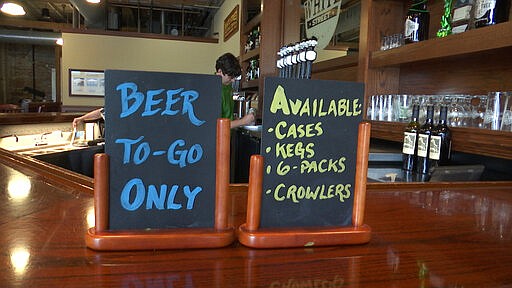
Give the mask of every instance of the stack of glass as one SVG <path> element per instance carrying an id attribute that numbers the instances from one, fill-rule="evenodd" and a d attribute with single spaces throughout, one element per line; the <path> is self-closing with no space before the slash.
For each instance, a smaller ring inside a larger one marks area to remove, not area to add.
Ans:
<path id="1" fill-rule="evenodd" d="M 448 125 L 452 127 L 473 127 L 496 130 L 507 131 L 512 131 L 512 93 L 508 92 L 490 92 L 486 95 L 451 94 L 441 95 L 421 95 L 399 94 L 372 95 L 369 100 L 366 117 L 370 120 L 402 122 L 409 122 L 411 118 L 413 104 L 420 104 L 420 123 L 425 122 L 426 110 L 428 105 L 434 105 L 434 124 L 438 121 L 440 106 L 448 106 Z"/>

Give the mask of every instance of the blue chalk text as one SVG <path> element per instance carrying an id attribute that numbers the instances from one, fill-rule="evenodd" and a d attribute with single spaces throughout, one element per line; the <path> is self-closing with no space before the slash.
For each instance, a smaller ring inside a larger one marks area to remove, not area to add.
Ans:
<path id="1" fill-rule="evenodd" d="M 128 82 L 117 85 L 116 90 L 121 91 L 121 106 L 122 110 L 120 114 L 120 118 L 125 118 L 137 112 L 144 102 L 145 102 L 143 109 L 140 115 L 143 117 L 153 116 L 159 113 L 164 116 L 171 116 L 176 115 L 181 111 L 181 115 L 187 115 L 189 120 L 194 126 L 199 126 L 206 122 L 200 119 L 195 115 L 193 102 L 199 98 L 199 93 L 194 90 L 186 90 L 185 92 L 183 88 L 172 90 L 159 89 L 153 90 L 147 90 L 146 95 L 142 92 L 138 91 L 138 86 L 134 83 Z M 181 100 L 181 109 L 175 109 L 180 103 Z M 165 96 L 159 96 L 165 92 Z"/>
<path id="2" fill-rule="evenodd" d="M 182 192 L 179 185 L 173 185 L 169 188 L 167 184 L 161 184 L 159 188 L 155 185 L 148 185 L 147 190 L 141 178 L 133 178 L 125 184 L 120 196 L 120 201 L 122 206 L 125 210 L 132 211 L 140 209 L 146 201 L 145 209 L 150 210 L 154 209 L 161 210 L 179 210 L 183 208 L 182 203 L 176 203 L 176 196 L 180 191 L 186 198 L 186 210 L 193 210 L 195 200 L 198 194 L 203 191 L 202 187 L 196 187 L 192 189 L 189 185 L 182 186 Z"/>
<path id="3" fill-rule="evenodd" d="M 182 149 L 187 145 L 184 139 L 177 139 L 168 147 L 167 151 L 156 151 L 152 153 L 150 145 L 148 142 L 141 142 L 145 136 L 141 136 L 136 139 L 129 139 L 123 138 L 114 140 L 116 144 L 122 144 L 124 148 L 123 151 L 123 164 L 131 164 L 131 160 L 136 165 L 142 164 L 152 155 L 154 156 L 167 155 L 167 161 L 173 165 L 178 165 L 181 169 L 189 164 L 193 164 L 198 162 L 202 159 L 203 153 L 203 147 L 199 144 L 194 144 L 188 149 Z M 137 146 L 134 148 L 131 146 Z"/>

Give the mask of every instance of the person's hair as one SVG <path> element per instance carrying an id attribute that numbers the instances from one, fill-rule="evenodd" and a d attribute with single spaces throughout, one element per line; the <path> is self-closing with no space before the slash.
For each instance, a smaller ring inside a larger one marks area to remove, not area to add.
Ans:
<path id="1" fill-rule="evenodd" d="M 229 53 L 225 53 L 218 58 L 215 67 L 217 72 L 219 69 L 226 75 L 233 77 L 237 77 L 242 74 L 241 73 L 241 67 L 238 61 L 238 60 L 233 54 Z"/>

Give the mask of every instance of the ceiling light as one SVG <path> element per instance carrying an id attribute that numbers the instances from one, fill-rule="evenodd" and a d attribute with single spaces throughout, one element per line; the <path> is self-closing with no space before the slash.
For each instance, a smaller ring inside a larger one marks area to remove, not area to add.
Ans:
<path id="1" fill-rule="evenodd" d="M 7 2 L 3 4 L 0 10 L 5 13 L 8 14 L 18 16 L 25 15 L 26 13 L 23 8 L 23 7 L 18 4 L 14 3 Z"/>
<path id="2" fill-rule="evenodd" d="M 100 3 L 100 0 L 87 0 L 88 3 L 92 3 L 95 4 Z"/>

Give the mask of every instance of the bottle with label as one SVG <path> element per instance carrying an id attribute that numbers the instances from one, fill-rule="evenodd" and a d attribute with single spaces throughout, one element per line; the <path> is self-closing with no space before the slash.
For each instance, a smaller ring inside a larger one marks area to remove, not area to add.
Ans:
<path id="1" fill-rule="evenodd" d="M 403 169 L 407 171 L 414 171 L 416 164 L 416 158 L 417 140 L 418 132 L 420 125 L 418 121 L 419 117 L 419 105 L 414 103 L 411 121 L 409 123 L 406 127 L 404 133 L 404 138 L 402 151 L 403 157 Z"/>
<path id="2" fill-rule="evenodd" d="M 258 79 L 259 77 L 259 61 L 258 59 L 254 59 L 250 61 L 250 63 L 252 74 L 252 79 L 250 80 Z"/>
<path id="3" fill-rule="evenodd" d="M 252 49 L 259 48 L 261 39 L 260 32 L 260 27 L 258 26 L 254 28 L 252 32 L 253 45 Z"/>
<path id="4" fill-rule="evenodd" d="M 405 43 L 412 43 L 422 41 L 428 39 L 429 23 L 429 11 L 427 11 L 427 0 L 413 0 L 412 4 L 408 11 L 407 16 L 405 21 L 404 38 Z"/>
<path id="5" fill-rule="evenodd" d="M 452 34 L 452 13 L 451 9 L 452 5 L 452 0 L 444 0 L 444 12 L 441 18 L 440 28 L 437 32 L 437 36 L 440 37 L 445 37 L 451 34 Z"/>
<path id="6" fill-rule="evenodd" d="M 500 23 L 508 21 L 509 12 L 510 4 L 510 0 L 476 0 L 474 10 L 474 24 L 475 28 L 483 27 Z"/>
<path id="7" fill-rule="evenodd" d="M 417 161 L 417 172 L 420 174 L 429 174 L 429 160 L 430 140 L 433 128 L 433 119 L 434 105 L 427 105 L 427 111 L 426 120 L 424 124 L 420 128 L 418 132 Z"/>
<path id="8" fill-rule="evenodd" d="M 452 22 L 452 34 L 456 34 L 464 32 L 470 29 L 471 25 L 470 26 L 471 20 L 471 16 L 473 12 L 474 2 L 473 0 L 456 0 L 453 7 Z"/>
<path id="9" fill-rule="evenodd" d="M 440 114 L 439 121 L 436 127 L 433 129 L 430 142 L 429 159 L 430 157 L 430 168 L 448 164 L 451 158 L 451 132 L 447 124 L 447 115 L 448 107 L 443 105 L 440 109 Z"/>

